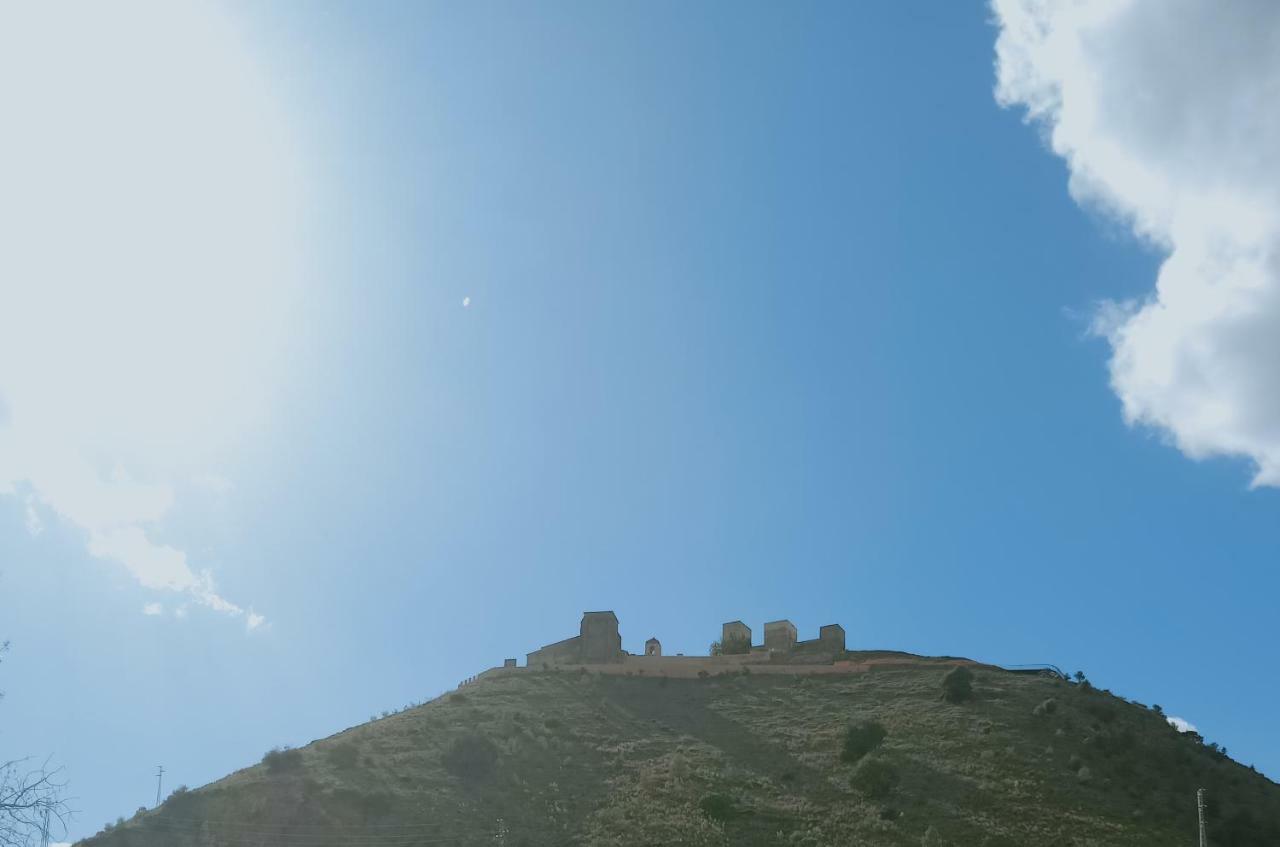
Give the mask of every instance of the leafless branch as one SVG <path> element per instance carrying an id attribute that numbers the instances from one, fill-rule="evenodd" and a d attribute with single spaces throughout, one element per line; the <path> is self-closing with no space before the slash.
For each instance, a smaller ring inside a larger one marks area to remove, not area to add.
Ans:
<path id="1" fill-rule="evenodd" d="M 49 759 L 37 765 L 31 758 L 0 762 L 0 847 L 26 847 L 38 837 L 46 823 L 50 829 L 65 833 L 69 812 L 65 797 L 66 783 L 62 777 L 61 768 L 51 767 Z"/>

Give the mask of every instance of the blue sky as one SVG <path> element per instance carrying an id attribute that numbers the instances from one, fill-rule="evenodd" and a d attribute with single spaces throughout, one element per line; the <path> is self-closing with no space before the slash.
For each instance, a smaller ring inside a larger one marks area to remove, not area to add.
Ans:
<path id="1" fill-rule="evenodd" d="M 84 270 L 76 284 L 121 296 L 120 324 L 73 296 L 42 310 L 12 276 L 0 289 L 41 333 L 84 322 L 102 344 L 69 334 L 60 348 L 2 348 L 0 440 L 56 395 L 55 414 L 118 422 L 119 441 L 98 440 L 92 427 L 31 445 L 84 452 L 101 478 L 138 487 L 137 509 L 110 521 L 15 459 L 0 506 L 0 637 L 13 643 L 0 672 L 1 754 L 51 754 L 65 766 L 79 810 L 70 841 L 153 800 L 158 763 L 174 784 L 200 785 L 256 760 L 271 746 L 309 741 L 450 688 L 462 678 L 574 632 L 583 609 L 616 609 L 628 650 L 656 634 L 669 652 L 702 652 L 725 620 L 793 619 L 805 638 L 830 621 L 845 624 L 850 645 L 1085 669 L 1095 683 L 1185 718 L 1240 760 L 1280 777 L 1273 653 L 1280 501 L 1273 487 L 1250 487 L 1267 450 L 1196 443 L 1176 419 L 1143 412 L 1108 365 L 1125 340 L 1095 333 L 1099 302 L 1149 298 L 1170 246 L 1117 212 L 1068 193 L 1069 168 L 1020 109 L 997 103 L 993 12 L 983 4 L 557 4 L 235 4 L 214 10 L 261 87 L 246 131 L 249 142 L 190 149 L 172 167 L 196 180 L 164 213 L 132 209 L 142 223 L 191 218 L 180 234 L 205 308 L 158 296 L 182 269 L 155 270 L 158 287 L 132 288 L 134 258 Z M 228 174 L 261 169 L 225 196 L 198 179 L 233 149 Z M 111 349 L 159 324 L 170 327 L 135 358 L 111 359 Z M 152 47 L 184 22 L 147 18 Z M 132 441 L 130 421 L 155 421 L 166 429 Z M 113 370 L 85 377 L 77 365 L 103 355 Z M 38 377 L 61 355 L 77 367 Z M 141 100 L 139 122 L 161 107 Z"/>

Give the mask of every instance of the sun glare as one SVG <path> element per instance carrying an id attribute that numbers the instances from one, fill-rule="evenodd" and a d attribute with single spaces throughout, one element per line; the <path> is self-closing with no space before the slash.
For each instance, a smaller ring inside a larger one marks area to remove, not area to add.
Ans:
<path id="1" fill-rule="evenodd" d="M 226 13 L 208 4 L 159 3 L 7 4 L 0 8 L 0 103 L 5 104 L 0 149 L 0 225 L 5 245 L 0 254 L 0 387 L 16 431 L 46 443 L 51 431 L 64 430 L 53 450 L 74 446 L 141 454 L 143 461 L 185 465 L 205 449 L 217 449 L 260 420 L 276 378 L 297 292 L 296 225 L 299 185 L 288 131 Z"/>

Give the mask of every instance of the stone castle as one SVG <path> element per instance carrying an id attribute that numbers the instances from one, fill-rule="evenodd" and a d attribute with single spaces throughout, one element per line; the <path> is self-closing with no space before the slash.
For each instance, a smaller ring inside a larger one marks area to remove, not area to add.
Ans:
<path id="1" fill-rule="evenodd" d="M 822 626 L 816 639 L 799 641 L 797 627 L 789 619 L 764 623 L 763 644 L 753 644 L 752 629 L 740 620 L 723 623 L 718 653 L 710 656 L 664 656 L 660 642 L 656 637 L 646 640 L 643 654 L 632 654 L 622 648 L 618 619 L 613 611 L 588 611 L 583 614 L 578 635 L 545 646 L 527 654 L 525 667 L 532 670 L 546 670 L 567 665 L 594 666 L 620 666 L 643 673 L 647 668 L 661 673 L 688 670 L 694 673 L 702 669 L 763 663 L 802 664 L 833 664 L 844 658 L 846 653 L 845 630 L 838 623 Z M 507 659 L 506 668 L 517 667 L 516 659 Z"/>
<path id="2" fill-rule="evenodd" d="M 815 639 L 799 640 L 797 627 L 787 619 L 764 623 L 762 644 L 755 644 L 751 628 L 739 620 L 723 623 L 720 640 L 713 646 L 712 656 L 665 655 L 658 638 L 648 638 L 640 655 L 623 650 L 617 615 L 612 611 L 590 611 L 583 614 L 578 635 L 544 646 L 528 654 L 522 667 L 514 657 L 505 660 L 502 667 L 492 668 L 462 682 L 465 686 L 493 676 L 551 671 L 576 671 L 602 675 L 650 676 L 680 678 L 702 678 L 737 673 L 796 675 L 847 674 L 896 669 L 964 665 L 972 667 L 996 668 L 958 657 L 923 657 L 896 651 L 876 650 L 848 651 L 845 629 L 837 623 L 821 626 Z M 1035 666 L 1019 672 L 1043 673 L 1046 666 Z"/>

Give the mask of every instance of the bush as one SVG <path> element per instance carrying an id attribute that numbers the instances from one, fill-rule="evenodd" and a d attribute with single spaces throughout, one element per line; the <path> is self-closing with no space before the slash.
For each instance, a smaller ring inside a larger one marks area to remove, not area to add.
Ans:
<path id="1" fill-rule="evenodd" d="M 966 666 L 956 666 L 946 673 L 942 681 L 942 686 L 944 699 L 952 703 L 964 702 L 972 698 L 973 694 L 972 687 L 973 673 Z"/>
<path id="2" fill-rule="evenodd" d="M 262 762 L 272 774 L 292 772 L 301 768 L 303 757 L 301 751 L 286 747 L 282 748 L 273 748 L 264 755 Z"/>
<path id="3" fill-rule="evenodd" d="M 866 759 L 859 764 L 850 779 L 850 783 L 853 788 L 873 799 L 881 799 L 887 797 L 897 785 L 899 778 L 897 771 L 892 765 L 882 759 Z"/>
<path id="4" fill-rule="evenodd" d="M 1045 700 L 1036 706 L 1033 711 L 1033 715 L 1038 716 L 1053 714 L 1057 708 L 1057 703 L 1055 699 L 1050 698 Z"/>
<path id="5" fill-rule="evenodd" d="M 749 653 L 751 649 L 751 643 L 749 639 L 738 637 L 722 640 L 713 641 L 709 648 L 709 654 L 713 656 L 728 655 L 740 655 Z"/>
<path id="6" fill-rule="evenodd" d="M 848 726 L 846 730 L 841 753 L 841 761 L 855 763 L 859 761 L 866 755 L 878 747 L 887 735 L 887 730 L 880 724 L 874 720 Z"/>
<path id="7" fill-rule="evenodd" d="M 385 817 L 390 814 L 394 807 L 393 798 L 388 794 L 380 792 L 373 792 L 359 795 L 357 807 L 366 821 Z"/>
<path id="8" fill-rule="evenodd" d="M 935 827 L 930 825 L 925 832 L 921 839 L 921 847 L 944 847 L 945 843 Z"/>
<path id="9" fill-rule="evenodd" d="M 498 748 L 487 738 L 481 735 L 471 734 L 459 738 L 453 742 L 443 755 L 442 762 L 447 772 L 463 780 L 476 781 L 486 779 L 495 772 L 498 756 Z"/>
<path id="10" fill-rule="evenodd" d="M 737 811 L 731 798 L 720 794 L 711 794 L 703 797 L 699 802 L 699 807 L 703 814 L 712 820 L 724 822 L 736 817 Z"/>
<path id="11" fill-rule="evenodd" d="M 327 760 L 336 768 L 342 770 L 349 770 L 357 765 L 359 756 L 357 747 L 353 743 L 345 742 L 333 746 L 326 751 Z"/>

